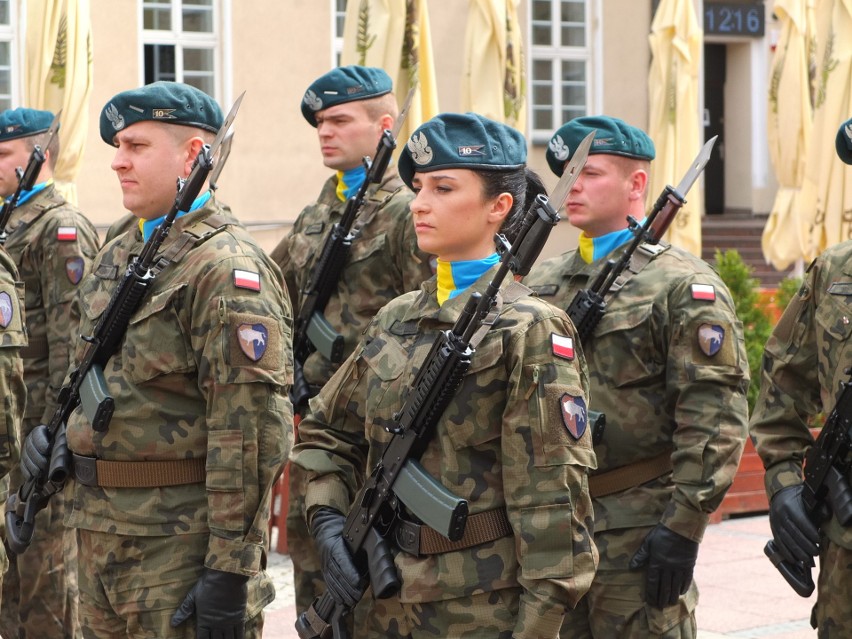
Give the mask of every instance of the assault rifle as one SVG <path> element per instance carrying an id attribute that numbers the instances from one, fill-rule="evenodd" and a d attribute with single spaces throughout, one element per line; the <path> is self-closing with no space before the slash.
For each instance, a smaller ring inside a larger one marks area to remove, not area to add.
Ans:
<path id="1" fill-rule="evenodd" d="M 655 203 L 651 212 L 641 226 L 633 217 L 628 216 L 628 224 L 635 237 L 617 261 L 609 260 L 589 288 L 578 291 L 568 308 L 567 313 L 576 327 L 581 343 L 587 342 L 606 310 L 605 297 L 616 280 L 628 265 L 634 253 L 642 243 L 657 244 L 670 226 L 675 216 L 685 203 L 685 197 L 692 185 L 701 173 L 710 157 L 717 135 L 706 142 L 688 170 L 676 188 L 667 185 Z"/>
<path id="2" fill-rule="evenodd" d="M 49 127 L 45 133 L 46 139 L 44 146 L 34 145 L 25 169 L 18 167 L 16 173 L 18 180 L 18 185 L 14 193 L 5 200 L 0 211 L 0 246 L 5 245 L 8 235 L 6 228 L 12 213 L 16 208 L 23 193 L 32 189 L 45 162 L 45 152 L 52 142 L 59 128 L 61 109 L 54 117 Z"/>
<path id="3" fill-rule="evenodd" d="M 118 350 L 133 316 L 154 284 L 160 271 L 158 251 L 167 236 L 178 213 L 188 211 L 201 190 L 212 168 L 215 155 L 235 118 L 244 94 L 234 104 L 212 144 L 203 146 L 195 160 L 189 176 L 185 179 L 179 178 L 176 198 L 169 212 L 145 244 L 139 256 L 131 260 L 124 275 L 112 295 L 106 309 L 95 327 L 93 335 L 83 338 L 89 345 L 78 367 L 71 373 L 69 382 L 59 391 L 57 408 L 47 426 L 51 445 L 49 468 L 44 476 L 33 477 L 7 499 L 5 518 L 7 543 L 15 553 L 21 554 L 29 547 L 34 531 L 34 520 L 37 513 L 46 506 L 51 496 L 62 489 L 70 471 L 70 453 L 67 448 L 65 427 L 72 413 L 81 405 L 94 430 L 98 432 L 106 432 L 114 410 L 114 400 L 109 394 L 103 374 L 103 367 Z"/>
<path id="4" fill-rule="evenodd" d="M 343 269 L 347 262 L 352 244 L 358 233 L 352 233 L 352 226 L 364 204 L 370 186 L 381 182 L 396 146 L 396 138 L 406 118 L 415 88 L 413 87 L 409 92 L 393 130 L 385 129 L 379 141 L 374 158 L 364 157 L 363 161 L 367 174 L 357 193 L 347 201 L 341 220 L 332 226 L 304 289 L 298 315 L 294 324 L 293 346 L 294 362 L 294 380 L 290 392 L 290 398 L 296 413 L 302 412 L 312 394 L 304 375 L 302 367 L 309 355 L 318 350 L 325 358 L 334 363 L 342 361 L 344 345 L 344 339 L 330 324 L 323 315 L 326 305 L 337 287 Z"/>
<path id="5" fill-rule="evenodd" d="M 852 468 L 852 381 L 842 382 L 842 393 L 817 438 L 806 454 L 803 474 L 804 478 L 801 496 L 806 512 L 811 520 L 818 525 L 833 513 L 844 528 L 852 525 L 852 491 L 847 480 Z M 815 587 L 811 572 L 814 563 L 812 557 L 809 563 L 801 562 L 790 563 L 784 560 L 774 540 L 769 540 L 763 551 L 798 595 L 809 598 Z"/>
<path id="6" fill-rule="evenodd" d="M 501 258 L 499 268 L 483 294 L 472 293 L 454 327 L 439 334 L 420 368 L 402 407 L 394 416 L 393 424 L 385 428 L 392 434 L 371 474 L 355 499 L 345 522 L 343 537 L 349 551 L 370 581 L 375 598 L 388 598 L 401 587 L 393 562 L 376 550 L 391 530 L 401 505 L 451 541 L 458 541 L 464 534 L 468 512 L 468 502 L 454 495 L 424 469 L 418 461 L 434 435 L 437 423 L 452 400 L 471 362 L 476 344 L 471 344 L 475 334 L 495 304 L 500 285 L 508 273 L 529 268 L 543 247 L 548 232 L 560 218 L 545 196 L 539 196 L 525 214 L 512 244 L 500 233 L 495 238 Z M 350 609 L 337 603 L 327 591 L 312 603 L 311 607 L 297 618 L 296 628 L 301 639 L 342 639 L 347 636 L 344 620 Z M 571 171 L 566 171 L 555 190 L 564 199 L 580 172 L 593 136 L 589 135 L 585 149 L 575 154 L 576 160 Z"/>

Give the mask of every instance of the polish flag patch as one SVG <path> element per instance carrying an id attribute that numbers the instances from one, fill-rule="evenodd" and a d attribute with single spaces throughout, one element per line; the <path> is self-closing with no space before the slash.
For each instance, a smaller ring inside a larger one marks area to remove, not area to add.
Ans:
<path id="1" fill-rule="evenodd" d="M 715 301 L 716 297 L 714 285 L 694 284 L 691 285 L 692 298 L 698 300 Z"/>
<path id="2" fill-rule="evenodd" d="M 574 360 L 574 353 L 573 338 L 552 333 L 551 335 L 552 349 L 553 354 L 558 357 L 569 360 Z"/>
<path id="3" fill-rule="evenodd" d="M 236 287 L 256 291 L 260 291 L 260 278 L 259 273 L 236 269 L 233 271 L 234 275 L 234 283 Z"/>
<path id="4" fill-rule="evenodd" d="M 76 241 L 77 237 L 77 230 L 75 226 L 71 226 L 69 227 L 58 227 L 57 232 L 57 241 Z"/>

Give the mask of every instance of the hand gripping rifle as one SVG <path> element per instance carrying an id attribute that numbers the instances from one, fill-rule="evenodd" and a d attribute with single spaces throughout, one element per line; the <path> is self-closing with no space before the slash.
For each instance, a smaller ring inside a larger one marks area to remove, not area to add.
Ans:
<path id="1" fill-rule="evenodd" d="M 16 208 L 23 193 L 32 189 L 36 181 L 46 159 L 45 154 L 58 130 L 60 123 L 61 109 L 54 117 L 48 129 L 45 133 L 46 139 L 43 147 L 35 144 L 25 169 L 17 168 L 18 185 L 14 193 L 5 200 L 0 211 L 0 246 L 5 245 L 8 235 L 6 228 L 12 213 Z"/>
<path id="2" fill-rule="evenodd" d="M 841 395 L 814 443 L 806 453 L 803 474 L 804 478 L 801 496 L 806 512 L 811 520 L 818 525 L 833 512 L 841 525 L 845 527 L 852 525 L 852 491 L 847 479 L 852 469 L 852 389 L 852 380 L 843 382 Z M 796 562 L 792 564 L 784 560 L 774 540 L 769 540 L 763 551 L 798 595 L 809 598 L 815 587 L 811 573 L 814 562 Z"/>
<path id="3" fill-rule="evenodd" d="M 617 262 L 609 260 L 589 288 L 578 291 L 568 308 L 567 313 L 576 327 L 581 343 L 587 343 L 606 310 L 605 297 L 616 280 L 629 264 L 632 256 L 642 243 L 657 244 L 670 226 L 675 216 L 685 203 L 685 197 L 692 185 L 701 173 L 710 157 L 717 135 L 706 142 L 677 187 L 666 186 L 656 202 L 651 212 L 641 226 L 634 218 L 628 216 L 629 227 L 634 234 L 634 239 Z"/>
<path id="4" fill-rule="evenodd" d="M 548 232 L 559 218 L 546 197 L 538 196 L 535 204 L 527 211 L 512 244 L 500 233 L 495 238 L 501 258 L 500 265 L 484 294 L 473 292 L 454 326 L 438 335 L 416 376 L 402 408 L 394 415 L 394 423 L 386 429 L 392 436 L 386 445 L 377 464 L 356 497 L 346 519 L 343 536 L 348 549 L 365 576 L 369 575 L 374 597 L 381 598 L 391 597 L 400 587 L 394 564 L 386 555 L 374 551 L 391 530 L 401 504 L 423 522 L 452 541 L 458 541 L 463 536 L 468 514 L 468 502 L 455 496 L 425 470 L 418 461 L 435 433 L 437 423 L 452 400 L 470 366 L 475 347 L 471 342 L 494 305 L 502 281 L 511 270 L 528 269 L 543 247 Z M 347 630 L 343 621 L 350 609 L 337 603 L 327 591 L 314 601 L 310 608 L 297 619 L 296 628 L 301 639 L 345 639 Z M 554 191 L 566 195 L 571 188 L 563 186 L 579 176 L 579 170 L 566 172 Z"/>
<path id="5" fill-rule="evenodd" d="M 114 399 L 109 395 L 102 369 L 119 348 L 131 319 L 154 284 L 159 273 L 157 252 L 167 236 L 178 213 L 188 211 L 201 190 L 213 166 L 213 160 L 226 133 L 234 120 L 244 93 L 234 104 L 212 144 L 203 146 L 195 160 L 189 176 L 185 179 L 178 179 L 177 196 L 170 210 L 144 246 L 139 256 L 132 259 L 91 336 L 83 338 L 89 345 L 78 367 L 71 373 L 69 382 L 59 391 L 57 408 L 47 426 L 51 443 L 50 462 L 46 475 L 33 477 L 7 499 L 5 516 L 7 545 L 16 553 L 23 553 L 29 546 L 34 530 L 34 520 L 37 512 L 46 506 L 51 496 L 62 489 L 70 471 L 70 453 L 66 445 L 65 427 L 70 416 L 81 404 L 95 431 L 103 432 L 107 430 L 114 408 Z"/>
<path id="6" fill-rule="evenodd" d="M 326 305 L 337 287 L 343 269 L 347 262 L 352 244 L 358 233 L 352 233 L 352 226 L 364 204 L 369 187 L 373 184 L 380 184 L 396 146 L 396 138 L 406 118 L 415 88 L 414 86 L 409 92 L 393 130 L 384 130 L 378 144 L 374 159 L 365 156 L 363 162 L 367 172 L 366 178 L 355 195 L 348 200 L 340 221 L 331 228 L 305 287 L 294 329 L 293 343 L 294 363 L 294 381 L 290 391 L 290 399 L 297 413 L 302 412 L 312 394 L 304 376 L 302 366 L 310 354 L 317 350 L 329 361 L 336 363 L 342 360 L 344 339 L 330 324 L 323 315 Z"/>

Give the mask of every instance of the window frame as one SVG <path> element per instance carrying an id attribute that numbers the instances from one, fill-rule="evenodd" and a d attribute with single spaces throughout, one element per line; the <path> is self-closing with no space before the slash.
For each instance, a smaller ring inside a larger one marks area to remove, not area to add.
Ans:
<path id="1" fill-rule="evenodd" d="M 344 34 L 346 9 L 349 0 L 342 0 L 343 4 L 343 8 L 342 12 L 338 11 L 337 5 L 340 0 L 330 0 L 330 14 L 331 54 L 331 64 L 332 68 L 340 66 L 340 59 L 342 54 L 344 43 Z M 339 34 L 337 30 L 337 21 L 339 16 L 343 18 L 342 27 Z"/>
<path id="2" fill-rule="evenodd" d="M 20 103 L 22 95 L 22 77 L 20 61 L 22 53 L 19 49 L 25 45 L 21 36 L 24 31 L 24 27 L 19 16 L 17 0 L 8 0 L 9 14 L 8 24 L 0 24 L 0 42 L 8 42 L 9 50 L 9 83 L 8 106 L 0 102 L 0 110 L 7 108 L 13 108 Z M 0 100 L 5 99 L 0 94 Z"/>

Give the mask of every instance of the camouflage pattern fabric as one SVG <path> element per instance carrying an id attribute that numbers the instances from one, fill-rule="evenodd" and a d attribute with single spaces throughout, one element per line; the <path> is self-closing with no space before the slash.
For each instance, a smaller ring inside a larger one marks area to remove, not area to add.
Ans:
<path id="1" fill-rule="evenodd" d="M 750 433 L 766 470 L 765 479 L 767 493 L 770 499 L 783 488 L 801 483 L 804 454 L 814 440 L 808 428 L 809 419 L 821 411 L 827 415 L 832 410 L 841 391 L 841 383 L 849 380 L 848 370 L 852 365 L 852 330 L 849 319 L 852 315 L 852 242 L 847 241 L 829 248 L 809 266 L 802 286 L 783 314 L 765 347 L 760 392 L 750 423 Z M 830 542 L 826 551 L 833 557 L 845 557 L 845 561 L 821 562 L 816 616 L 822 637 L 827 628 L 832 628 L 830 636 L 852 636 L 852 620 L 848 604 L 852 589 L 852 527 L 844 529 L 834 516 L 820 527 Z M 827 602 L 837 597 L 842 604 L 838 609 Z"/>
<path id="2" fill-rule="evenodd" d="M 419 284 L 433 275 L 428 257 L 418 249 L 408 204 L 414 196 L 400 181 L 395 167 L 389 166 L 381 185 L 370 187 L 367 200 L 374 210 L 356 221 L 361 225 L 360 235 L 353 242 L 349 260 L 342 273 L 336 293 L 332 295 L 324 312 L 326 319 L 344 337 L 344 358 L 352 353 L 359 337 L 379 309 L 394 297 L 418 288 Z M 332 225 L 341 221 L 345 205 L 336 195 L 337 177 L 332 175 L 325 183 L 317 201 L 302 210 L 290 234 L 272 251 L 271 257 L 281 268 L 297 314 L 303 293 Z M 303 612 L 324 589 L 318 554 L 305 523 L 304 500 L 304 477 L 299 469 L 291 466 L 289 481 L 289 506 L 286 523 L 289 552 L 293 563 L 297 613 Z M 307 382 L 318 387 L 325 384 L 339 365 L 329 361 L 315 351 L 305 362 L 303 369 Z"/>
<path id="3" fill-rule="evenodd" d="M 22 433 L 24 439 L 36 425 L 49 421 L 56 409 L 57 394 L 67 373 L 71 355 L 69 347 L 78 337 L 77 324 L 70 316 L 70 305 L 82 279 L 88 273 L 99 246 L 98 236 L 94 227 L 78 209 L 65 201 L 51 183 L 13 211 L 8 227 L 10 234 L 5 247 L 16 262 L 25 286 L 26 312 L 29 347 L 23 352 L 28 398 Z M 76 551 L 73 532 L 63 526 L 63 497 L 59 494 L 36 517 L 35 533 L 28 552 L 20 556 L 11 556 L 11 566 L 4 584 L 4 605 L 0 611 L 0 635 L 46 639 L 80 636 L 76 624 Z M 10 475 L 10 486 L 16 490 L 22 482 L 20 470 L 16 467 Z"/>
<path id="4" fill-rule="evenodd" d="M 591 409 L 605 414 L 607 420 L 601 443 L 595 445 L 599 473 L 652 458 L 671 450 L 672 472 L 641 485 L 594 499 L 595 533 L 651 527 L 659 523 L 699 543 L 712 512 L 719 506 L 735 475 L 746 435 L 748 370 L 742 329 L 729 292 L 717 274 L 704 262 L 675 247 L 669 247 L 628 280 L 615 296 L 608 296 L 606 312 L 584 349 L 591 377 Z M 578 290 L 588 287 L 607 259 L 618 259 L 624 247 L 589 265 L 574 250 L 536 266 L 523 281 L 547 301 L 566 310 Z M 627 571 L 631 555 L 621 551 L 608 557 L 616 565 L 596 578 L 596 582 Z M 645 606 L 638 593 L 632 604 L 638 614 Z M 594 636 L 617 636 L 613 626 L 608 632 Z M 622 606 L 623 600 L 599 605 Z M 644 570 L 639 572 L 637 582 L 644 580 Z M 685 615 L 690 606 L 681 606 Z"/>
<path id="5" fill-rule="evenodd" d="M 131 321 L 120 349 L 103 368 L 106 385 L 116 404 L 108 431 L 95 432 L 79 408 L 72 416 L 67 427 L 68 445 L 74 453 L 115 461 L 177 460 L 206 457 L 206 482 L 162 488 L 122 488 L 90 487 L 73 480 L 68 483 L 74 499 L 65 524 L 114 537 L 113 544 L 140 548 L 140 569 L 153 571 L 163 590 L 151 594 L 162 599 L 160 609 L 174 611 L 204 567 L 252 576 L 264 573 L 272 487 L 288 455 L 292 441 L 292 410 L 286 395 L 292 380 L 291 307 L 280 285 L 280 272 L 235 218 L 231 217 L 212 198 L 205 206 L 178 219 L 160 250 L 166 253 L 190 235 L 207 237 L 194 245 L 178 262 L 165 268 Z M 141 232 L 123 234 L 100 252 L 81 290 L 82 333 L 90 332 L 104 311 L 131 255 L 142 250 Z M 193 534 L 205 538 L 196 563 L 176 577 L 175 559 Z M 144 550 L 157 537 L 170 546 L 168 571 L 154 559 L 149 567 Z M 80 571 L 96 577 L 99 558 L 96 553 L 80 552 Z M 120 586 L 101 578 L 102 595 L 115 604 L 125 596 Z M 258 580 L 252 579 L 249 597 L 258 610 L 274 596 L 272 590 L 257 593 Z M 88 591 L 81 592 L 80 609 L 84 620 L 99 604 L 88 599 Z M 76 357 L 79 362 L 87 346 L 78 340 Z"/>
<path id="6" fill-rule="evenodd" d="M 129 230 L 138 228 L 139 224 L 139 219 L 129 212 L 120 218 L 109 227 L 105 235 L 104 246 L 112 240 Z"/>
<path id="7" fill-rule="evenodd" d="M 563 313 L 529 296 L 503 306 L 500 317 L 476 349 L 469 369 L 420 460 L 424 468 L 454 494 L 469 501 L 471 514 L 505 508 L 514 534 L 464 550 L 419 557 L 400 552 L 394 558 L 403 585 L 397 598 L 424 632 L 427 619 L 415 611 L 438 610 L 428 621 L 429 632 L 444 636 L 461 636 L 460 611 L 449 602 L 469 600 L 464 628 L 490 628 L 505 602 L 514 601 L 509 611 L 515 638 L 556 637 L 566 607 L 575 605 L 590 586 L 598 556 L 592 541 L 592 511 L 587 489 L 587 471 L 596 465 L 585 413 L 589 381 L 580 348 L 557 357 L 553 335 L 574 339 L 574 329 Z M 327 505 L 344 513 L 390 437 L 387 431 L 439 331 L 451 328 L 472 291 L 483 292 L 498 267 L 491 268 L 465 293 L 438 306 L 434 277 L 422 285 L 421 291 L 404 294 L 380 310 L 356 350 L 311 403 L 311 413 L 301 424 L 301 441 L 291 460 L 310 474 L 306 500 L 309 517 L 313 508 Z M 373 614 L 382 618 L 381 610 L 395 611 L 395 605 L 376 601 Z M 385 617 L 376 623 L 395 623 Z M 445 618 L 439 611 L 453 609 Z"/>
<path id="8" fill-rule="evenodd" d="M 3 401 L 0 434 L 0 477 L 6 478 L 13 469 L 17 467 L 20 455 L 20 430 L 26 402 L 26 392 L 21 351 L 27 344 L 24 315 L 24 291 L 15 265 L 12 259 L 4 249 L 0 246 L 0 396 Z M 0 584 L 3 584 L 3 576 L 7 571 L 9 563 L 5 546 L 0 543 Z"/>

